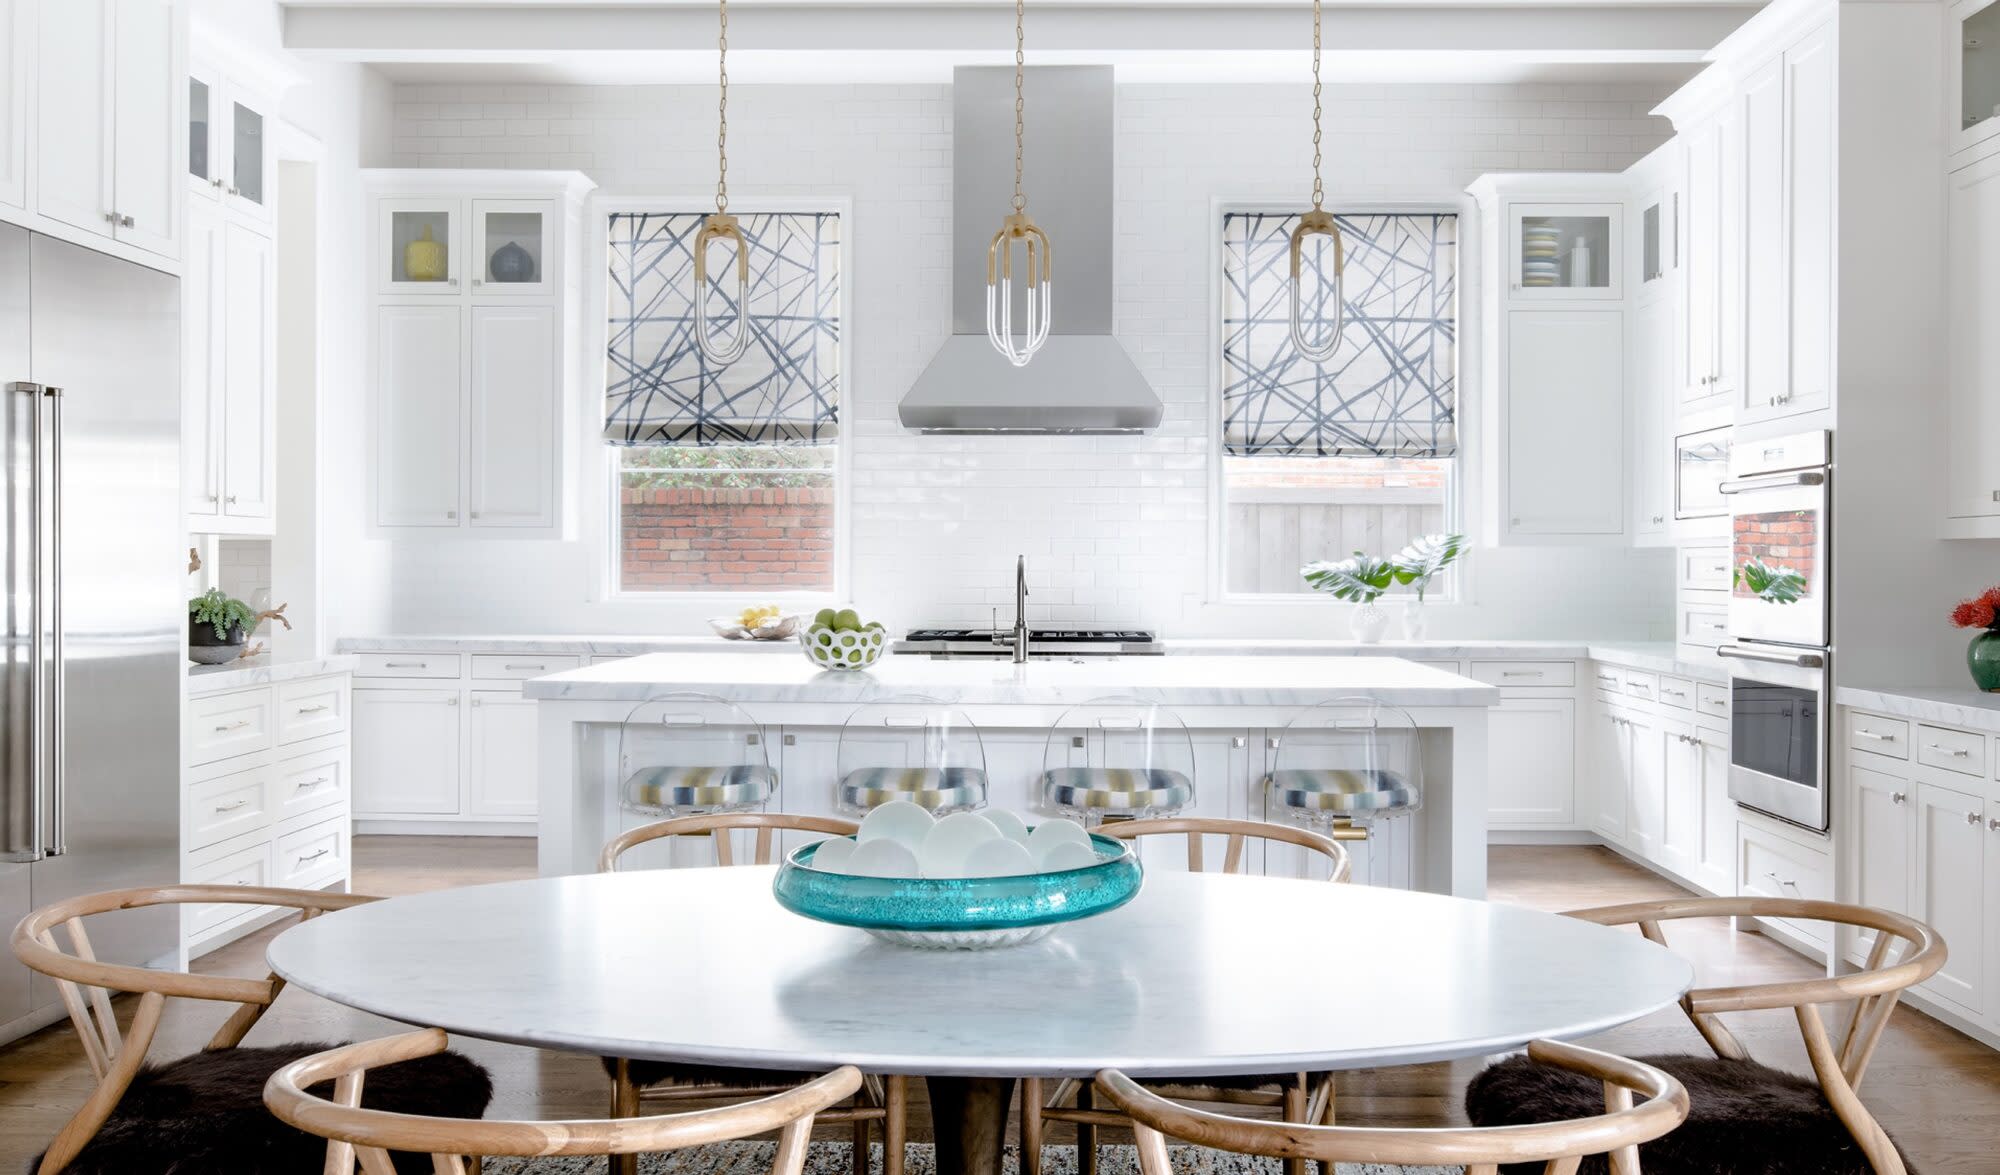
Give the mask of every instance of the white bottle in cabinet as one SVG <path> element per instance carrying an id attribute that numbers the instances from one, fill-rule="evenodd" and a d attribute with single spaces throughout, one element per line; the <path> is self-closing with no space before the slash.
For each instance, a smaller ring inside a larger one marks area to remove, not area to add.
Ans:
<path id="1" fill-rule="evenodd" d="M 573 512 L 565 507 L 563 471 L 569 440 L 565 388 L 578 366 L 580 200 L 592 185 L 576 173 L 422 171 L 370 172 L 378 196 L 371 282 L 376 290 L 374 528 L 383 537 L 488 535 L 513 538 L 563 538 Z"/>

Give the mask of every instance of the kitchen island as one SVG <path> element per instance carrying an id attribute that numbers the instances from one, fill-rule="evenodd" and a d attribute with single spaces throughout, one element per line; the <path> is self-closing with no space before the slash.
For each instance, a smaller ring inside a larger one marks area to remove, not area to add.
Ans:
<path id="1" fill-rule="evenodd" d="M 1356 847 L 1358 879 L 1473 898 L 1485 895 L 1487 711 L 1501 696 L 1495 687 L 1401 659 L 1240 656 L 1013 662 L 887 657 L 866 673 L 821 672 L 803 658 L 661 653 L 555 674 L 525 682 L 522 696 L 535 702 L 539 729 L 539 867 L 544 876 L 589 872 L 608 837 L 643 818 L 619 811 L 619 726 L 639 703 L 662 695 L 694 692 L 740 705 L 764 730 L 763 743 L 781 782 L 773 810 L 823 814 L 832 811 L 840 728 L 858 705 L 917 697 L 959 708 L 977 724 L 988 767 L 990 805 L 1030 813 L 1032 786 L 1042 767 L 1048 729 L 1069 707 L 1112 696 L 1171 706 L 1193 733 L 1196 773 L 1193 815 L 1265 819 L 1263 782 L 1280 731 L 1305 707 L 1337 699 L 1365 698 L 1404 709 L 1421 732 L 1424 808 L 1413 815 L 1380 821 L 1370 842 Z M 1275 850 L 1252 858 L 1251 867 L 1280 874 L 1295 866 Z"/>

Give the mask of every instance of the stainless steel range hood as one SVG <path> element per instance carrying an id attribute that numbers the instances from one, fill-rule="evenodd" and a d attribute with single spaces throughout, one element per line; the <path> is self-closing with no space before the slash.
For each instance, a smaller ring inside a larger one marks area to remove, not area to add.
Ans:
<path id="1" fill-rule="evenodd" d="M 903 399 L 898 412 L 903 426 L 928 433 L 1119 433 L 1151 430 L 1162 420 L 1162 403 L 1112 334 L 1112 289 L 1114 122 L 1113 70 L 1108 66 L 1057 66 L 1028 70 L 1026 183 L 1030 213 L 1049 235 L 1053 257 L 1053 324 L 1046 344 L 1026 367 L 1014 367 L 989 344 L 985 329 L 987 243 L 1009 209 L 1013 160 L 1013 73 L 1007 68 L 961 67 L 954 71 L 953 333 Z M 1013 321 L 1024 322 L 1024 310 L 1017 304 Z"/>

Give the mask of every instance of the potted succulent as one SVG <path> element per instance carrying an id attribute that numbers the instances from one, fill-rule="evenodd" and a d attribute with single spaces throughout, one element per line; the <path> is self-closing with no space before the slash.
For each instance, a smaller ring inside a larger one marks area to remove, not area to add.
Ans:
<path id="1" fill-rule="evenodd" d="M 1405 602 L 1403 615 L 1406 640 L 1416 641 L 1424 639 L 1426 623 L 1424 608 L 1425 593 L 1431 581 L 1452 564 L 1464 549 L 1465 535 L 1453 533 L 1438 533 L 1423 536 L 1412 541 L 1391 558 L 1396 583 L 1414 588 L 1414 598 Z"/>
<path id="2" fill-rule="evenodd" d="M 1982 691 L 2000 693 L 2000 585 L 1988 589 L 1980 595 L 1960 602 L 1952 611 L 1951 620 L 1955 627 L 1979 630 L 1969 645 L 1967 655 L 1968 666 L 1976 686 Z"/>
<path id="3" fill-rule="evenodd" d="M 190 660 L 203 665 L 224 664 L 241 656 L 250 632 L 260 619 L 259 614 L 249 605 L 214 588 L 189 600 L 188 656 Z"/>
<path id="4" fill-rule="evenodd" d="M 1328 592 L 1337 598 L 1357 605 L 1350 621 L 1354 638 L 1363 643 L 1376 643 L 1381 639 L 1387 623 L 1387 614 L 1376 602 L 1396 581 L 1395 563 L 1356 551 L 1348 559 L 1312 562 L 1301 569 L 1302 576 L 1314 590 Z"/>

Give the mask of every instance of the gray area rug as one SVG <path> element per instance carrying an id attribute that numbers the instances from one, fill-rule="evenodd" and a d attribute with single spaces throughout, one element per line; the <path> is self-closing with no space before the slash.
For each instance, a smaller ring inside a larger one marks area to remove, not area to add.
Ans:
<path id="1" fill-rule="evenodd" d="M 640 1175 L 768 1175 L 776 1147 L 772 1143 L 736 1142 L 642 1157 Z M 1276 1160 L 1237 1155 L 1190 1146 L 1174 1146 L 1169 1149 L 1175 1175 L 1282 1175 L 1282 1164 Z M 526 1159 L 489 1157 L 483 1165 L 483 1175 L 603 1175 L 607 1161 L 598 1157 Z M 805 1175 L 851 1175 L 850 1145 L 839 1142 L 812 1142 Z M 1372 1164 L 1339 1164 L 1338 1175 L 1462 1175 L 1462 1167 L 1395 1167 Z M 1139 1175 L 1135 1149 L 1125 1145 L 1100 1147 L 1098 1175 Z M 1073 1146 L 1046 1147 L 1042 1169 L 1045 1175 L 1077 1175 Z M 909 1144 L 906 1161 L 906 1175 L 935 1175 L 933 1148 L 928 1144 Z M 1018 1175 L 1018 1158 L 1011 1147 L 1004 1162 L 1006 1175 Z M 872 1171 L 880 1175 L 879 1143 L 873 1156 Z"/>

